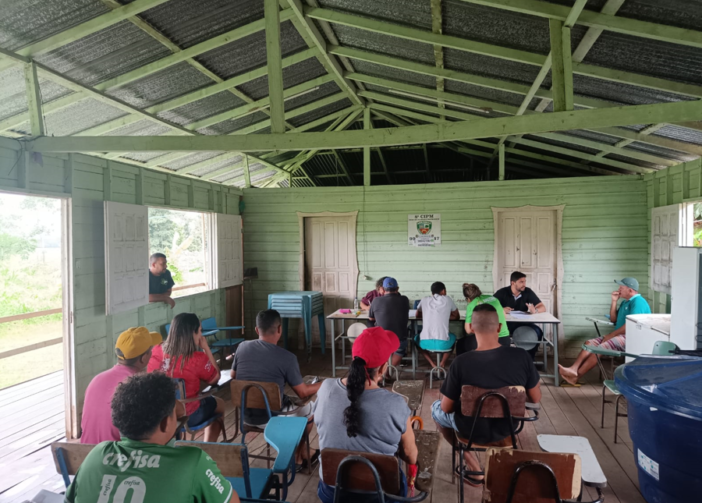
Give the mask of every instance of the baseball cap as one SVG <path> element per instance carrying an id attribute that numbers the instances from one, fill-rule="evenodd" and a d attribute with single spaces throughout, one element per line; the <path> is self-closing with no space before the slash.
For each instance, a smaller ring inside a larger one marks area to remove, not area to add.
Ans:
<path id="1" fill-rule="evenodd" d="M 398 288 L 398 285 L 397 280 L 391 277 L 387 277 L 383 282 L 383 288 Z"/>
<path id="2" fill-rule="evenodd" d="M 634 278 L 630 277 L 626 277 L 619 281 L 614 279 L 614 282 L 620 285 L 625 286 L 632 289 L 636 291 L 639 291 L 639 282 Z"/>
<path id="3" fill-rule="evenodd" d="M 373 327 L 365 330 L 357 337 L 352 347 L 352 356 L 362 358 L 366 363 L 366 368 L 376 368 L 381 366 L 388 361 L 389 357 L 399 348 L 400 344 L 399 340 L 395 333 L 384 329 L 381 327 Z"/>
<path id="4" fill-rule="evenodd" d="M 118 358 L 122 360 L 126 360 L 140 356 L 147 352 L 150 347 L 161 344 L 163 340 L 161 335 L 155 332 L 151 332 L 145 327 L 130 328 L 120 334 L 118 338 L 115 346 L 121 353 L 121 357 L 118 352 Z"/>

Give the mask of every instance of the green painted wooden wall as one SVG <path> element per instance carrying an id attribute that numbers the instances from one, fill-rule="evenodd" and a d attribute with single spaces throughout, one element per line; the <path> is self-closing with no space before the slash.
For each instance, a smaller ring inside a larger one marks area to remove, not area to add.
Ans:
<path id="1" fill-rule="evenodd" d="M 92 377 L 116 363 L 113 349 L 117 336 L 127 328 L 141 325 L 163 333 L 163 326 L 180 312 L 193 312 L 204 318 L 214 316 L 223 324 L 225 295 L 222 289 L 178 298 L 174 310 L 162 303 L 153 304 L 119 315 L 105 316 L 104 200 L 127 203 L 235 214 L 239 213 L 240 191 L 217 185 L 84 155 L 30 157 L 25 153 L 20 155 L 18 142 L 0 138 L 0 189 L 20 193 L 70 198 L 72 222 L 74 333 L 75 389 L 79 422 L 85 390 Z"/>
<path id="2" fill-rule="evenodd" d="M 649 228 L 649 261 L 650 259 L 650 241 L 651 209 L 658 207 L 698 200 L 702 200 L 702 158 L 681 164 L 653 173 L 645 175 L 644 179 L 646 183 L 647 193 Z M 654 312 L 669 313 L 671 309 L 670 296 L 664 293 L 656 292 L 651 292 L 651 307 Z"/>
<path id="3" fill-rule="evenodd" d="M 375 279 L 384 275 L 396 276 L 402 291 L 412 299 L 428 295 L 431 282 L 438 280 L 445 282 L 451 296 L 461 298 L 461 284 L 468 281 L 477 283 L 486 291 L 492 291 L 492 273 L 494 238 L 492 207 L 547 206 L 565 204 L 562 237 L 564 269 L 563 292 L 563 318 L 568 354 L 573 354 L 583 340 L 593 336 L 592 325 L 584 320 L 586 315 L 602 315 L 607 312 L 614 279 L 630 275 L 639 278 L 642 285 L 648 285 L 648 224 L 647 185 L 641 177 L 591 177 L 563 179 L 395 186 L 292 189 L 244 190 L 244 233 L 245 267 L 258 267 L 258 278 L 245 283 L 247 325 L 253 326 L 255 312 L 266 307 L 267 294 L 278 291 L 299 289 L 299 232 L 297 212 L 359 212 L 357 231 L 357 249 L 360 275 L 357 290 L 360 297 L 373 287 Z M 420 249 L 407 246 L 407 214 L 421 212 L 442 213 L 442 246 L 435 249 Z M 374 279 L 362 280 L 364 274 Z M 647 286 L 642 293 L 648 295 Z"/>

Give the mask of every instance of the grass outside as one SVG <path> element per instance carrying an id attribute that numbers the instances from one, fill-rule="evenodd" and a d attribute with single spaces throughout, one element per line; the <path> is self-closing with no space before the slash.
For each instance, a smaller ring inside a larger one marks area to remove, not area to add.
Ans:
<path id="1" fill-rule="evenodd" d="M 4 388 L 63 369 L 63 344 L 56 344 L 50 346 L 6 358 L 0 359 L 0 389 Z M 61 315 L 52 315 L 50 321 L 40 317 L 36 323 L 26 324 L 21 321 L 0 325 L 0 352 L 22 347 L 51 339 L 62 337 L 63 331 Z"/>

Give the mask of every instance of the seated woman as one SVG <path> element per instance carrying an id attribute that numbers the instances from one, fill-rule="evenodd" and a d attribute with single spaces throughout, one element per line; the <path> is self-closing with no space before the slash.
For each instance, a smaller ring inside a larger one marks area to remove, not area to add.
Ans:
<path id="1" fill-rule="evenodd" d="M 217 383 L 220 377 L 220 371 L 205 338 L 202 334 L 200 319 L 193 313 L 182 313 L 175 316 L 172 322 L 168 336 L 164 343 L 153 348 L 152 355 L 148 365 L 148 372 L 160 371 L 173 378 L 183 379 L 185 383 L 186 399 L 195 398 L 200 391 L 201 382 L 211 385 Z M 203 399 L 185 404 L 186 413 L 189 417 L 188 426 L 196 426 L 216 415 L 224 412 L 225 404 L 223 400 L 216 397 L 210 396 Z M 205 442 L 217 442 L 221 429 L 220 423 L 214 421 L 205 430 Z"/>
<path id="2" fill-rule="evenodd" d="M 400 458 L 412 465 L 416 464 L 418 453 L 410 420 L 410 411 L 403 397 L 381 388 L 378 384 L 387 368 L 389 357 L 399 348 L 399 340 L 395 334 L 380 327 L 373 327 L 362 332 L 352 346 L 353 359 L 346 379 L 328 379 L 323 382 L 315 402 L 314 421 L 318 431 L 320 449 L 330 448 L 390 455 L 395 455 L 399 451 Z M 334 488 L 319 480 L 318 496 L 323 503 L 331 503 L 334 499 Z M 401 491 L 399 496 L 407 496 L 407 484 L 405 476 L 401 472 Z M 323 472 L 320 463 L 320 479 Z"/>

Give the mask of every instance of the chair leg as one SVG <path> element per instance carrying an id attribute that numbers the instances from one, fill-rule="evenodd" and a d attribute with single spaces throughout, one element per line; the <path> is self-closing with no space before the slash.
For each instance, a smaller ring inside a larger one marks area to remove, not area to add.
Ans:
<path id="1" fill-rule="evenodd" d="M 456 444 L 452 445 L 452 470 L 451 475 L 452 473 L 452 481 L 451 479 L 452 484 L 455 483 L 456 456 Z"/>
<path id="2" fill-rule="evenodd" d="M 267 443 L 266 445 L 267 453 L 267 468 L 270 469 L 270 444 Z"/>
<path id="3" fill-rule="evenodd" d="M 458 476 L 459 496 L 459 503 L 464 503 L 464 490 L 463 473 L 464 467 L 463 469 L 464 456 L 463 449 L 459 447 L 459 454 L 458 452 L 459 460 L 459 472 Z"/>
<path id="4" fill-rule="evenodd" d="M 602 393 L 601 414 L 601 428 L 604 428 L 605 406 L 606 401 L 605 396 L 606 390 L 606 386 L 603 385 L 602 389 Z"/>
<path id="5" fill-rule="evenodd" d="M 305 437 L 307 453 L 308 463 L 308 475 L 311 475 L 312 471 L 311 449 L 309 435 L 306 431 L 305 433 Z"/>
<path id="6" fill-rule="evenodd" d="M 618 395 L 615 401 L 615 414 L 614 435 L 614 442 L 616 445 L 617 441 L 618 423 L 618 418 L 620 417 L 619 410 L 619 402 L 623 395 Z"/>

